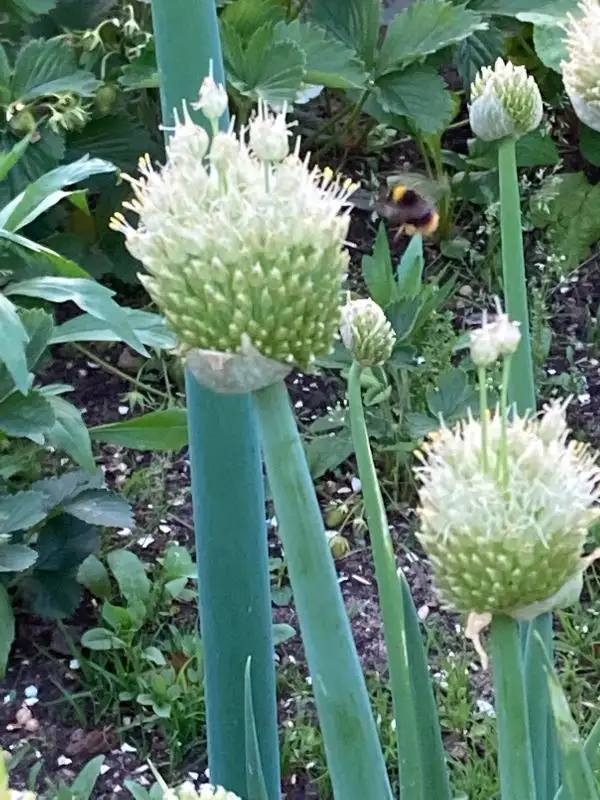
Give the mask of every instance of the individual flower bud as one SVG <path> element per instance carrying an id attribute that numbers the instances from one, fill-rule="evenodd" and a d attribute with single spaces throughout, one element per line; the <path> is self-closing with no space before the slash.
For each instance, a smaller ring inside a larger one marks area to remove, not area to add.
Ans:
<path id="1" fill-rule="evenodd" d="M 494 141 L 509 136 L 519 137 L 537 128 L 541 122 L 543 111 L 541 94 L 533 77 L 528 75 L 524 67 L 514 65 L 499 58 L 493 68 L 485 67 L 479 72 L 471 86 L 471 102 L 469 110 L 469 116 L 471 127 L 475 135 L 485 141 Z"/>
<path id="2" fill-rule="evenodd" d="M 354 359 L 362 366 L 374 366 L 382 364 L 389 360 L 396 341 L 396 335 L 384 312 L 379 305 L 370 299 L 350 300 L 342 310 L 342 321 L 340 332 L 343 343 L 351 353 Z"/>
<path id="3" fill-rule="evenodd" d="M 265 166 L 248 148 L 243 136 L 238 137 L 232 130 L 214 137 L 205 158 L 201 157 L 207 137 L 187 116 L 177 121 L 167 150 L 167 165 L 156 169 L 148 158 L 140 159 L 140 177 L 128 178 L 135 197 L 123 206 L 139 218 L 133 225 L 121 213 L 114 216 L 111 226 L 125 235 L 127 250 L 142 262 L 148 273 L 139 277 L 178 338 L 178 351 L 200 382 L 220 392 L 249 392 L 270 384 L 295 366 L 308 370 L 317 357 L 330 353 L 340 321 L 340 293 L 349 258 L 344 246 L 349 224 L 348 198 L 354 187 L 324 174 L 294 154 L 277 163 L 270 163 L 267 176 Z"/>
<path id="4" fill-rule="evenodd" d="M 482 455 L 483 439 L 481 422 L 469 418 L 451 430 L 445 427 L 431 437 L 418 455 L 422 463 L 415 471 L 420 482 L 419 532 L 418 536 L 433 565 L 437 587 L 445 606 L 460 612 L 483 614 L 507 614 L 517 617 L 536 613 L 571 598 L 587 561 L 582 557 L 588 529 L 600 517 L 600 471 L 588 449 L 576 441 L 568 441 L 556 408 L 548 409 L 541 418 L 510 418 L 504 439 L 500 414 L 487 421 L 486 469 Z"/>
<path id="5" fill-rule="evenodd" d="M 470 353 L 474 364 L 478 367 L 486 367 L 494 363 L 499 358 L 498 345 L 494 336 L 492 326 L 488 323 L 484 321 L 481 327 L 473 330 L 469 333 L 470 347 Z"/>
<path id="6" fill-rule="evenodd" d="M 499 355 L 504 356 L 510 355 L 516 352 L 521 338 L 518 322 L 511 321 L 506 314 L 499 314 L 492 324 L 492 334 L 495 340 Z"/>
<path id="7" fill-rule="evenodd" d="M 266 162 L 280 162 L 288 155 L 289 151 L 288 139 L 290 135 L 289 127 L 286 121 L 286 109 L 276 115 L 269 113 L 264 103 L 259 100 L 258 111 L 250 122 L 249 129 L 250 146 L 256 157 Z"/>
<path id="8" fill-rule="evenodd" d="M 540 420 L 539 430 L 539 434 L 544 443 L 548 445 L 553 441 L 562 440 L 567 433 L 566 409 L 571 399 L 570 397 L 562 403 L 555 401 L 545 405 L 543 410 L 544 412 Z"/>
<path id="9" fill-rule="evenodd" d="M 200 110 L 208 120 L 218 120 L 225 112 L 228 106 L 228 98 L 226 90 L 222 84 L 217 84 L 214 80 L 212 72 L 212 61 L 209 70 L 209 75 L 205 77 L 200 89 L 198 101 L 191 104 L 193 109 Z"/>
<path id="10" fill-rule="evenodd" d="M 339 534 L 334 534 L 329 540 L 329 544 L 332 555 L 336 559 L 340 559 L 346 556 L 350 551 L 350 544 L 346 538 Z"/>
<path id="11" fill-rule="evenodd" d="M 582 0 L 578 5 L 579 14 L 567 14 L 567 22 L 564 27 L 566 32 L 565 41 L 569 58 L 561 63 L 563 80 L 567 93 L 580 120 L 594 130 L 600 131 L 600 3 L 596 0 Z"/>

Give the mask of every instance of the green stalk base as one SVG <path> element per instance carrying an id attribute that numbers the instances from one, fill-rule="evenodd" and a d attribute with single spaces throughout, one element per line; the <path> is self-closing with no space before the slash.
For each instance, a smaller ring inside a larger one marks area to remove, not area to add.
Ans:
<path id="1" fill-rule="evenodd" d="M 536 794 L 532 758 L 522 659 L 518 625 L 514 619 L 504 615 L 497 615 L 492 618 L 491 640 L 496 712 L 498 733 L 498 762 L 501 790 L 501 800 L 536 800 Z"/>
<path id="2" fill-rule="evenodd" d="M 263 451 L 290 578 L 323 735 L 334 796 L 343 800 L 391 800 L 392 794 L 365 683 L 344 604 L 305 454 L 284 383 L 278 383 L 253 394 L 260 422 Z"/>

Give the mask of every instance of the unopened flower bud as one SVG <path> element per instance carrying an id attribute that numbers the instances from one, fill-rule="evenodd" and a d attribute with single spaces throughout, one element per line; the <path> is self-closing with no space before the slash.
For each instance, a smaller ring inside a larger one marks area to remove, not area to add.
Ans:
<path id="1" fill-rule="evenodd" d="M 472 360 L 477 367 L 486 367 L 492 364 L 498 359 L 499 355 L 497 343 L 492 331 L 491 325 L 484 323 L 481 327 L 473 330 L 469 333 L 470 345 L 470 352 Z"/>
<path id="2" fill-rule="evenodd" d="M 382 364 L 389 360 L 396 341 L 396 335 L 384 312 L 379 305 L 370 299 L 350 300 L 342 310 L 342 323 L 340 327 L 340 332 L 343 343 L 351 353 L 354 359 L 362 366 L 374 366 Z"/>
<path id="3" fill-rule="evenodd" d="M 571 398 L 562 403 L 555 401 L 544 406 L 544 412 L 540 419 L 539 428 L 539 434 L 544 444 L 548 445 L 553 441 L 559 441 L 563 439 L 568 430 L 566 418 L 566 409 Z"/>
<path id="4" fill-rule="evenodd" d="M 499 355 L 504 356 L 510 355 L 516 352 L 521 338 L 521 334 L 519 328 L 519 323 L 510 320 L 506 314 L 500 314 L 492 324 L 492 334 L 495 340 Z"/>
<path id="5" fill-rule="evenodd" d="M 596 0 L 581 0 L 576 14 L 567 14 L 567 22 L 565 26 L 566 36 L 564 40 L 570 57 L 561 64 L 564 85 L 578 117 L 587 125 L 595 130 L 600 131 L 600 3 Z"/>
<path id="6" fill-rule="evenodd" d="M 267 162 L 281 162 L 289 154 L 289 144 L 288 139 L 290 135 L 289 126 L 286 121 L 286 113 L 285 106 L 281 113 L 275 114 L 269 113 L 264 103 L 259 100 L 258 110 L 249 125 L 250 137 L 250 145 L 253 152 L 260 160 Z"/>
<path id="7" fill-rule="evenodd" d="M 208 120 L 218 120 L 225 112 L 228 106 L 228 98 L 226 90 L 223 85 L 216 83 L 212 75 L 212 62 L 210 68 L 210 74 L 204 79 L 200 89 L 198 101 L 191 104 L 193 109 L 200 110 Z"/>
<path id="8" fill-rule="evenodd" d="M 519 137 L 537 128 L 541 121 L 543 113 L 542 98 L 538 87 L 533 77 L 528 75 L 524 67 L 520 66 L 516 67 L 510 62 L 505 63 L 500 57 L 493 67 L 485 67 L 479 72 L 471 86 L 471 102 L 469 110 L 469 116 L 471 127 L 475 135 L 485 141 L 494 141 L 509 136 Z"/>
<path id="9" fill-rule="evenodd" d="M 346 556 L 350 551 L 350 544 L 346 538 L 340 534 L 336 534 L 330 538 L 329 543 L 330 549 L 332 554 L 335 559 L 340 559 Z"/>

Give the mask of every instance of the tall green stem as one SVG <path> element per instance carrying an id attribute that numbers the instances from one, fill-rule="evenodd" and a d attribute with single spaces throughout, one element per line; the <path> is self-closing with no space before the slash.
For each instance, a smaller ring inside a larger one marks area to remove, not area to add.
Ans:
<path id="1" fill-rule="evenodd" d="M 529 410 L 536 410 L 536 400 L 531 343 L 522 233 L 520 199 L 516 161 L 515 138 L 509 137 L 500 141 L 498 147 L 498 158 L 501 210 L 501 227 L 503 276 L 506 310 L 511 320 L 520 322 L 521 341 L 512 361 L 509 394 L 510 405 L 516 404 L 518 413 L 522 414 Z"/>
<path id="2" fill-rule="evenodd" d="M 501 788 L 501 800 L 536 800 L 536 794 L 532 761 L 523 669 L 520 643 L 517 621 L 505 615 L 495 615 L 492 621 L 492 653 L 498 736 L 498 759 Z"/>
<path id="3" fill-rule="evenodd" d="M 515 140 L 511 136 L 498 143 L 498 159 L 501 209 L 502 260 L 506 310 L 510 318 L 521 323 L 520 328 L 522 336 L 519 346 L 512 359 L 509 386 L 509 402 L 516 405 L 517 413 L 522 414 L 529 410 L 535 412 L 537 408 L 532 355 L 522 234 L 520 202 L 516 156 Z M 531 731 L 541 731 L 544 725 L 548 732 L 547 736 L 536 736 L 532 741 L 536 774 L 540 782 L 537 796 L 538 800 L 553 799 L 558 780 L 557 773 L 558 753 L 545 676 L 540 660 L 536 657 L 534 648 L 525 648 L 525 670 Z M 541 632 L 549 654 L 552 658 L 552 614 L 546 613 L 536 621 L 536 626 Z M 523 624 L 521 640 L 524 646 L 530 633 L 531 624 Z M 536 692 L 538 696 L 530 699 L 531 692 Z M 541 777 L 544 770 L 547 778 Z"/>
<path id="4" fill-rule="evenodd" d="M 198 570 L 200 623 L 203 640 L 209 764 L 211 779 L 243 797 L 247 796 L 245 760 L 244 679 L 248 657 L 252 660 L 252 680 L 257 733 L 270 800 L 280 797 L 277 718 L 268 560 L 260 450 L 250 398 L 222 397 L 202 388 L 189 372 L 186 376 L 192 482 Z M 152 7 L 164 125 L 173 125 L 173 109 L 195 100 L 212 58 L 215 80 L 224 83 L 216 10 L 213 0 L 152 0 Z"/>
<path id="5" fill-rule="evenodd" d="M 334 796 L 340 800 L 391 799 L 392 795 L 367 690 L 328 544 L 320 511 L 302 444 L 284 383 L 278 383 L 253 394 L 259 418 L 263 451 L 287 564 L 324 740 Z"/>
<path id="6" fill-rule="evenodd" d="M 355 362 L 350 369 L 348 388 L 351 429 L 369 529 L 378 585 L 391 680 L 399 766 L 400 794 L 406 800 L 422 800 L 451 798 L 441 735 L 425 658 L 423 658 L 423 675 L 411 675 L 411 659 L 417 649 L 424 650 L 417 620 L 416 628 L 418 640 L 410 639 L 405 621 L 410 613 L 417 619 L 413 603 L 405 603 L 405 597 L 410 601 L 410 592 L 402 584 L 406 582 L 402 573 L 398 571 L 382 495 L 377 478 L 369 441 L 362 400 L 359 364 Z M 425 696 L 416 696 L 417 678 L 424 679 L 428 685 Z"/>

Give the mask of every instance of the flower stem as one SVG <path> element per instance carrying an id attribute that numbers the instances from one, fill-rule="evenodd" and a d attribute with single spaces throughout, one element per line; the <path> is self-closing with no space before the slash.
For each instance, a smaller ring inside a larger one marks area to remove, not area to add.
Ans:
<path id="1" fill-rule="evenodd" d="M 508 421 L 508 392 L 510 369 L 512 355 L 506 355 L 503 359 L 500 400 L 500 418 L 501 428 L 500 457 L 498 466 L 501 484 L 506 488 L 508 484 L 509 475 L 508 458 L 508 437 L 507 433 Z"/>
<path id="2" fill-rule="evenodd" d="M 253 394 L 261 431 L 262 447 L 293 592 L 325 746 L 334 795 L 345 800 L 363 800 L 367 797 L 391 800 L 392 794 L 365 683 L 334 566 L 312 480 L 285 386 L 281 381 Z"/>
<path id="3" fill-rule="evenodd" d="M 139 390 L 168 401 L 172 401 L 172 396 L 168 393 L 162 391 L 145 383 L 123 371 L 108 361 L 97 355 L 87 348 L 79 343 L 73 342 L 72 346 L 90 361 L 96 364 L 106 371 L 133 385 Z"/>
<path id="4" fill-rule="evenodd" d="M 407 615 L 416 614 L 403 573 L 397 569 L 395 556 L 386 513 L 374 465 L 363 408 L 359 364 L 354 361 L 349 374 L 348 389 L 351 429 L 369 529 L 378 586 L 391 679 L 399 768 L 401 796 L 416 800 L 443 800 L 450 797 L 442 740 L 430 683 L 426 668 L 423 675 L 412 674 L 411 659 L 419 648 L 424 652 L 417 619 L 416 629 L 419 641 L 408 636 Z M 415 695 L 417 678 L 424 678 L 428 688 L 424 697 Z"/>
<path id="5" fill-rule="evenodd" d="M 498 764 L 501 788 L 501 800 L 536 800 L 536 794 L 532 761 L 524 678 L 518 627 L 516 620 L 504 615 L 495 615 L 492 620 L 491 637 L 496 712 L 498 723 Z"/>
<path id="6" fill-rule="evenodd" d="M 503 277 L 506 310 L 510 319 L 520 323 L 521 340 L 514 356 L 513 367 L 509 389 L 510 404 L 515 403 L 519 415 L 536 408 L 536 399 L 532 355 L 522 233 L 520 201 L 516 160 L 515 140 L 509 136 L 498 143 L 498 160 L 501 208 L 501 226 Z"/>
<path id="7" fill-rule="evenodd" d="M 488 412 L 487 387 L 486 368 L 482 366 L 477 369 L 479 388 L 480 412 L 482 442 L 481 440 L 482 450 L 482 464 L 484 472 L 487 472 L 488 466 Z"/>

